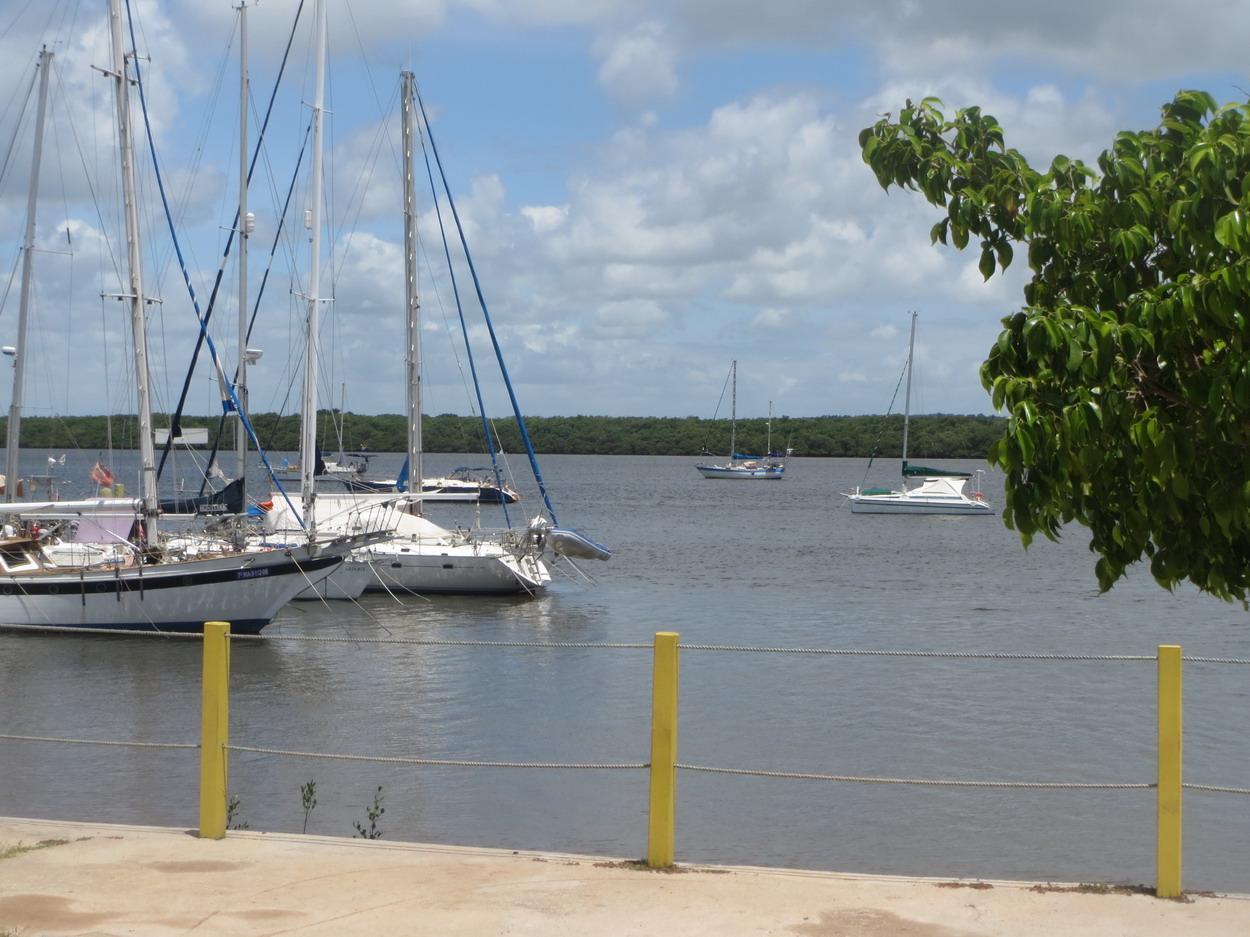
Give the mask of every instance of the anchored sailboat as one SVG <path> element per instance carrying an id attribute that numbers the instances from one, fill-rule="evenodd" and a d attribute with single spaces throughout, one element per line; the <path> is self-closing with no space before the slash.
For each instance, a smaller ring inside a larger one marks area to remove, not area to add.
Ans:
<path id="1" fill-rule="evenodd" d="M 736 389 L 737 363 L 735 359 L 731 364 L 730 379 L 732 384 L 731 399 L 731 430 L 729 456 L 727 462 L 720 464 L 696 463 L 696 469 L 706 479 L 743 480 L 778 480 L 784 477 L 786 459 L 791 450 L 787 449 L 784 453 L 773 452 L 771 446 L 771 402 L 767 427 L 767 457 L 761 457 L 737 453 L 736 418 Z"/>
<path id="2" fill-rule="evenodd" d="M 902 449 L 902 474 L 904 478 L 922 478 L 918 486 L 909 488 L 904 486 L 897 490 L 856 488 L 854 492 L 843 493 L 849 502 L 853 513 L 894 514 L 941 514 L 987 516 L 993 514 L 993 510 L 979 489 L 968 493 L 969 482 L 975 473 L 908 464 L 908 451 L 910 416 L 910 400 L 917 314 L 913 312 L 912 317 L 907 364 Z"/>

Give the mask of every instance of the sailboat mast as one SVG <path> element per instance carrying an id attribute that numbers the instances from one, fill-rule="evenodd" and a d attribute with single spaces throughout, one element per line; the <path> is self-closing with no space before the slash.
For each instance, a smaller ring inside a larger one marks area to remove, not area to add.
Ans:
<path id="1" fill-rule="evenodd" d="M 407 394 L 407 435 L 409 478 L 408 490 L 421 493 L 423 479 L 422 456 L 423 442 L 422 438 L 419 309 L 417 285 L 416 238 L 416 212 L 414 170 L 414 75 L 405 70 L 402 74 L 402 139 L 404 206 L 405 286 L 407 332 L 406 378 Z M 415 512 L 421 514 L 421 501 L 413 502 Z"/>
<path id="2" fill-rule="evenodd" d="M 731 363 L 731 444 L 729 457 L 731 461 L 736 458 L 737 447 L 736 446 L 736 359 Z"/>
<path id="3" fill-rule="evenodd" d="M 248 300 L 247 282 L 248 270 L 248 242 L 250 231 L 248 208 L 248 116 L 249 92 L 247 14 L 247 0 L 242 0 L 238 6 L 240 29 L 240 111 L 238 235 L 239 239 L 238 262 L 238 320 L 236 378 L 236 395 L 241 412 L 237 414 L 235 439 L 236 459 L 235 477 L 245 486 L 248 450 L 248 438 L 244 415 L 247 411 L 247 357 L 246 353 Z M 246 490 L 240 493 L 246 499 Z"/>
<path id="4" fill-rule="evenodd" d="M 907 466 L 910 414 L 910 399 L 912 383 L 912 374 L 914 354 L 914 342 L 916 326 L 917 313 L 912 311 L 912 316 L 907 364 L 904 408 L 904 419 L 902 445 L 902 468 L 905 472 Z"/>
<path id="5" fill-rule="evenodd" d="M 152 422 L 149 364 L 146 333 L 145 300 L 143 290 L 133 139 L 130 124 L 129 82 L 119 0 L 109 0 L 109 12 L 115 94 L 126 234 L 129 293 L 124 297 L 129 301 L 135 363 L 141 472 L 142 511 L 145 520 L 141 537 L 143 546 L 151 545 L 156 539 L 156 521 L 159 505 Z"/>
<path id="6" fill-rule="evenodd" d="M 42 154 L 49 73 L 53 54 L 44 47 L 39 54 L 40 84 L 26 217 L 18 325 L 11 404 L 8 417 L 5 480 L 5 501 L 15 501 L 19 474 L 18 464 L 25 362 L 31 289 L 38 189 Z"/>
<path id="7" fill-rule="evenodd" d="M 302 404 L 301 443 L 302 502 L 305 523 L 311 532 L 314 515 L 317 456 L 316 433 L 317 411 L 317 383 L 319 360 L 321 215 L 323 154 L 324 93 L 327 32 L 325 3 L 318 0 L 315 9 L 315 28 L 316 68 L 313 111 L 311 179 L 307 223 L 310 230 L 310 263 L 307 302 L 306 345 Z"/>

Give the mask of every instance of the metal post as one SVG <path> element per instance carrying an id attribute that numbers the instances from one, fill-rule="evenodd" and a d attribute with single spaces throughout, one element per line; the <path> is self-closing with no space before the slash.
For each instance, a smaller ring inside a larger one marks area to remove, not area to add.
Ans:
<path id="1" fill-rule="evenodd" d="M 13 359 L 14 374 L 11 402 L 7 427 L 5 501 L 18 501 L 20 429 L 22 415 L 26 360 L 30 349 L 27 342 L 29 311 L 31 302 L 38 194 L 43 145 L 49 75 L 53 56 L 45 47 L 40 52 L 38 68 L 40 72 L 39 94 L 31 168 L 23 252 L 17 336 Z"/>
<path id="2" fill-rule="evenodd" d="M 1181 895 L 1182 861 L 1182 655 L 1180 646 L 1166 645 L 1158 647 L 1158 773 L 1157 796 L 1157 875 L 1156 896 L 1160 898 L 1175 898 Z"/>
<path id="3" fill-rule="evenodd" d="M 672 865 L 674 861 L 677 728 L 679 672 L 678 648 L 679 634 L 670 632 L 659 632 L 654 635 L 653 698 L 650 781 L 649 829 L 647 863 L 651 868 L 664 868 Z"/>
<path id="4" fill-rule="evenodd" d="M 229 622 L 205 622 L 204 631 L 202 702 L 200 804 L 199 838 L 223 839 L 226 829 L 227 797 L 227 760 L 229 685 Z"/>

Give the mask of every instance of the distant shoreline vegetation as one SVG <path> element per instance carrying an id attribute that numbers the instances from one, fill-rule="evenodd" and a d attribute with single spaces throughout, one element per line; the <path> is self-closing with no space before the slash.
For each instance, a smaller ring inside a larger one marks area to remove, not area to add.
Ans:
<path id="1" fill-rule="evenodd" d="M 526 425 L 536 452 L 543 454 L 630 455 L 695 455 L 705 449 L 720 456 L 729 453 L 730 421 L 696 418 L 574 416 L 570 417 L 526 417 Z M 771 440 L 775 452 L 792 446 L 796 457 L 896 457 L 901 454 L 902 420 L 901 414 L 859 416 L 773 417 Z M 938 414 L 911 417 L 909 455 L 916 459 L 985 459 L 990 445 L 1006 431 L 1006 417 Z M 23 448 L 96 450 L 137 448 L 137 419 L 132 415 L 24 417 L 21 423 Z M 323 411 L 319 420 L 321 449 L 338 453 L 341 426 L 342 451 L 403 452 L 406 447 L 405 417 L 397 414 L 369 415 Z M 481 418 L 444 414 L 423 418 L 423 451 L 438 453 L 485 452 Z M 299 416 L 255 414 L 251 422 L 262 445 L 269 451 L 293 451 L 299 449 Z M 737 448 L 740 453 L 763 455 L 768 435 L 765 418 L 738 419 Z M 233 450 L 234 421 L 211 417 L 183 417 L 183 428 L 207 428 L 210 448 L 221 433 L 223 450 Z M 504 452 L 524 451 L 520 433 L 511 417 L 491 420 Z M 168 417 L 155 416 L 157 429 L 169 427 Z"/>

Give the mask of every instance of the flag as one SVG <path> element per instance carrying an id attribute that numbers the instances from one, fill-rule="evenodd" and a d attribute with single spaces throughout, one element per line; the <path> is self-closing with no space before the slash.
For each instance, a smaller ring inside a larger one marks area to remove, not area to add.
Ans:
<path id="1" fill-rule="evenodd" d="M 103 466 L 97 461 L 90 471 L 90 477 L 93 482 L 100 486 L 105 487 L 112 486 L 115 480 L 114 475 L 109 469 Z"/>

